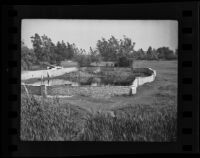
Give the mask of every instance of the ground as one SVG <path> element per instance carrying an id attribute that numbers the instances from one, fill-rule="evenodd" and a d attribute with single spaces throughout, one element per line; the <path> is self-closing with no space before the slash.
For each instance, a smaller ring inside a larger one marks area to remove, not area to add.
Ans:
<path id="1" fill-rule="evenodd" d="M 77 97 L 58 99 L 49 99 L 41 101 L 36 98 L 28 98 L 22 93 L 21 106 L 21 132 L 20 136 L 22 140 L 40 140 L 69 141 L 73 140 L 84 141 L 128 141 L 167 142 L 176 141 L 177 135 L 177 75 L 177 61 L 135 61 L 132 67 L 149 67 L 157 71 L 157 75 L 155 81 L 145 84 L 137 89 L 137 94 L 132 96 L 117 96 L 106 99 L 98 99 L 81 96 Z M 101 112 L 100 111 L 112 111 L 116 114 L 114 117 Z"/>
<path id="2" fill-rule="evenodd" d="M 135 61 L 133 65 L 134 68 L 141 67 L 149 67 L 155 70 L 156 70 L 157 74 L 155 81 L 151 83 L 147 83 L 137 89 L 137 93 L 133 96 L 118 96 L 112 97 L 108 99 L 98 99 L 81 96 L 75 96 L 71 98 L 60 99 L 60 103 L 64 104 L 69 103 L 73 105 L 76 105 L 86 109 L 90 111 L 105 110 L 109 110 L 117 108 L 124 106 L 129 105 L 133 106 L 138 104 L 163 105 L 172 104 L 177 107 L 177 61 Z"/>

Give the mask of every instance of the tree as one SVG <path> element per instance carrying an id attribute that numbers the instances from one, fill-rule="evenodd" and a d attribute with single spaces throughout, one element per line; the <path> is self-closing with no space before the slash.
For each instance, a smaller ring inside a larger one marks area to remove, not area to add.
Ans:
<path id="1" fill-rule="evenodd" d="M 85 53 L 87 52 L 83 49 L 80 49 L 80 50 L 77 48 L 76 47 L 76 51 L 74 55 L 73 60 L 79 63 L 79 66 L 90 66 L 91 60 L 90 59 L 90 55 Z"/>
<path id="2" fill-rule="evenodd" d="M 157 50 L 159 60 L 160 59 L 165 59 L 165 49 L 167 48 L 164 47 L 159 48 Z"/>
<path id="3" fill-rule="evenodd" d="M 146 55 L 142 48 L 140 49 L 139 50 L 134 52 L 134 54 L 133 58 L 135 59 L 144 60 Z"/>
<path id="4" fill-rule="evenodd" d="M 101 58 L 97 50 L 94 50 L 90 47 L 89 53 L 90 57 L 90 61 L 93 62 L 98 62 L 102 59 Z"/>
<path id="5" fill-rule="evenodd" d="M 164 59 L 169 60 L 176 59 L 177 58 L 175 52 L 173 52 L 173 51 L 168 48 L 170 47 L 162 47 L 157 49 L 158 57 L 160 59 Z"/>
<path id="6" fill-rule="evenodd" d="M 104 61 L 114 60 L 113 59 L 115 51 L 114 48 L 113 49 L 108 41 L 107 42 L 105 38 L 102 38 L 102 40 L 98 40 L 97 43 L 97 49 L 102 57 Z"/>
<path id="7" fill-rule="evenodd" d="M 132 65 L 132 61 L 128 58 L 124 56 L 120 57 L 119 56 L 118 62 L 118 66 L 121 67 L 128 67 Z"/>
<path id="8" fill-rule="evenodd" d="M 56 51 L 55 49 L 56 57 L 56 63 L 58 64 L 63 60 L 65 59 L 65 53 L 66 47 L 65 43 L 63 44 L 62 44 L 58 41 L 56 45 Z"/>
<path id="9" fill-rule="evenodd" d="M 123 40 L 120 40 L 119 51 L 119 56 L 122 56 L 131 57 L 134 52 L 134 48 L 135 44 L 134 41 L 133 43 L 131 39 L 126 37 L 125 35 Z"/>
<path id="10" fill-rule="evenodd" d="M 175 52 L 174 52 L 171 50 L 167 51 L 165 53 L 165 59 L 169 60 L 176 59 L 176 57 Z"/>
<path id="11" fill-rule="evenodd" d="M 45 61 L 51 63 L 51 64 L 55 64 L 56 63 L 56 59 L 57 57 L 55 45 L 51 40 L 50 38 L 49 38 L 45 35 L 44 35 L 40 38 L 42 38 L 42 48 L 41 57 L 41 61 Z"/>
<path id="12" fill-rule="evenodd" d="M 147 51 L 146 56 L 146 57 L 148 60 L 152 59 L 152 53 L 153 51 L 151 46 L 150 45 Z"/>
<path id="13" fill-rule="evenodd" d="M 158 57 L 157 52 L 154 48 L 153 50 L 151 46 L 150 46 L 147 51 L 146 55 L 146 59 L 149 60 L 158 60 Z"/>
<path id="14" fill-rule="evenodd" d="M 27 70 L 31 68 L 31 66 L 33 66 L 36 62 L 37 61 L 36 56 L 33 50 L 34 49 L 29 49 L 22 41 L 21 46 L 21 66 L 22 70 Z"/>
<path id="15" fill-rule="evenodd" d="M 38 62 L 42 59 L 42 41 L 39 35 L 36 33 L 35 35 L 31 37 L 31 43 L 32 41 L 34 51 Z"/>
<path id="16" fill-rule="evenodd" d="M 76 47 L 74 43 L 72 44 L 71 45 L 68 41 L 67 43 L 66 52 L 66 57 L 68 60 L 72 59 L 75 51 Z"/>
<path id="17" fill-rule="evenodd" d="M 158 54 L 155 48 L 154 50 L 153 48 L 152 53 L 152 60 L 158 60 L 159 58 L 158 59 Z"/>
<path id="18" fill-rule="evenodd" d="M 112 37 L 107 40 L 104 38 L 101 39 L 103 40 L 98 40 L 97 45 L 97 49 L 100 55 L 103 59 L 105 61 L 115 61 L 116 63 L 116 65 L 125 65 L 122 63 L 119 62 L 123 62 L 127 57 L 126 61 L 129 61 L 130 64 L 130 59 L 133 59 L 134 53 L 134 49 L 135 43 L 129 38 L 125 36 L 124 37 L 123 39 L 117 40 L 114 36 L 110 36 Z"/>

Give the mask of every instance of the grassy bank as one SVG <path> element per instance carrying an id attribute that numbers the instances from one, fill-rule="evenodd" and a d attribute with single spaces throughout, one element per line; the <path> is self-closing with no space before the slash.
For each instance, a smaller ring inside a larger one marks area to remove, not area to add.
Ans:
<path id="1" fill-rule="evenodd" d="M 176 108 L 173 106 L 163 106 L 159 108 L 155 106 L 146 105 L 128 106 L 121 108 L 113 109 L 115 116 L 115 118 L 102 112 L 90 113 L 83 109 L 69 104 L 64 105 L 60 103 L 59 99 L 47 100 L 41 101 L 40 99 L 32 97 L 28 98 L 24 95 L 22 95 L 21 114 L 21 140 L 31 140 L 42 141 L 46 140 L 51 141 L 76 141 L 74 140 L 85 141 L 174 141 L 176 138 Z"/>

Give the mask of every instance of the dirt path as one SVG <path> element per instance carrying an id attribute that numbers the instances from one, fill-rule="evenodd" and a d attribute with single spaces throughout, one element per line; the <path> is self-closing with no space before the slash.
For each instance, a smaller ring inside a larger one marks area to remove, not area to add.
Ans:
<path id="1" fill-rule="evenodd" d="M 33 78 L 41 78 L 42 74 L 43 76 L 44 77 L 49 77 L 47 76 L 51 77 L 60 76 L 66 73 L 73 72 L 73 71 L 77 71 L 79 69 L 76 67 L 72 67 L 68 68 L 64 68 L 55 70 L 46 70 L 30 71 L 23 71 L 21 74 L 21 80 L 25 80 Z"/>

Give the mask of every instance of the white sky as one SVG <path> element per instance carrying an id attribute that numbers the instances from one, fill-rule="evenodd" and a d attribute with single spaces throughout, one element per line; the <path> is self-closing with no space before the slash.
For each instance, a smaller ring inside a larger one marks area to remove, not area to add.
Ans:
<path id="1" fill-rule="evenodd" d="M 32 45 L 30 37 L 37 33 L 40 35 L 40 36 L 46 34 L 56 45 L 57 41 L 62 41 L 71 43 L 75 43 L 78 48 L 82 48 L 88 51 L 90 46 L 95 49 L 96 47 L 97 40 L 99 40 L 103 37 L 107 39 L 112 35 L 118 39 L 122 39 L 124 35 L 132 39 L 132 41 L 136 43 L 135 50 L 141 48 L 146 51 L 150 45 L 155 48 L 166 46 L 173 50 L 178 49 L 178 22 L 174 20 L 77 20 L 51 19 L 22 19 L 22 27 L 21 38 L 28 47 L 32 49 Z"/>

